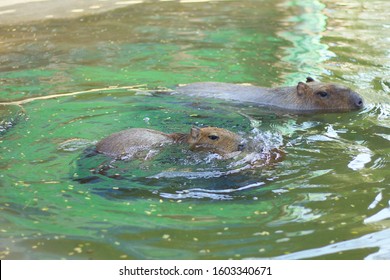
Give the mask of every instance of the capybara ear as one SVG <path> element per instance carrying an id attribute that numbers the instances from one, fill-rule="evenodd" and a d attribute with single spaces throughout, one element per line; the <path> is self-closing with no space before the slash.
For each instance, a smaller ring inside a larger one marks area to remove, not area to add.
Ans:
<path id="1" fill-rule="evenodd" d="M 311 77 L 307 77 L 306 80 L 307 83 L 316 81 Z"/>
<path id="2" fill-rule="evenodd" d="M 299 82 L 297 86 L 297 93 L 300 97 L 301 96 L 307 93 L 308 89 L 310 89 L 308 85 L 306 83 L 300 82 Z"/>
<path id="3" fill-rule="evenodd" d="M 199 137 L 200 133 L 200 129 L 199 127 L 195 127 L 195 126 L 191 128 L 190 134 L 192 138 L 197 139 Z"/>

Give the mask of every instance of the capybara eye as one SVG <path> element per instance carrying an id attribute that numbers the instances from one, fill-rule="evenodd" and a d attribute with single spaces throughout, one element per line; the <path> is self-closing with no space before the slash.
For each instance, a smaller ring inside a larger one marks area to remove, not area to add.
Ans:
<path id="1" fill-rule="evenodd" d="M 323 98 L 327 97 L 328 95 L 328 93 L 324 91 L 319 91 L 321 92 L 316 93 Z"/>
<path id="2" fill-rule="evenodd" d="M 219 136 L 215 135 L 209 135 L 208 138 L 212 140 L 218 140 L 219 138 Z"/>

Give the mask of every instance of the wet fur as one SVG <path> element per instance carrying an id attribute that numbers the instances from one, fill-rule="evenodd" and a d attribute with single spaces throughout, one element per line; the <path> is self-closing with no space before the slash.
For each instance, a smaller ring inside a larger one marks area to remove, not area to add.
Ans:
<path id="1" fill-rule="evenodd" d="M 96 151 L 117 159 L 129 159 L 137 156 L 138 153 L 145 151 L 153 152 L 153 148 L 161 147 L 165 145 L 177 143 L 187 143 L 192 150 L 204 150 L 224 155 L 241 150 L 243 147 L 241 141 L 241 137 L 225 129 L 213 127 L 207 127 L 201 128 L 193 127 L 188 134 L 179 133 L 167 134 L 159 131 L 143 128 L 133 128 L 115 133 L 103 139 L 96 144 Z"/>
<path id="2" fill-rule="evenodd" d="M 243 102 L 254 103 L 262 106 L 273 107 L 293 112 L 311 113 L 316 112 L 341 112 L 361 109 L 363 106 L 363 100 L 360 95 L 348 88 L 337 84 L 316 82 L 313 78 L 308 77 L 306 83 L 300 82 L 294 87 L 287 87 L 267 88 L 250 85 L 239 85 L 235 84 L 214 82 L 194 83 L 178 87 L 175 91 L 176 94 L 182 94 L 196 97 L 215 98 Z"/>

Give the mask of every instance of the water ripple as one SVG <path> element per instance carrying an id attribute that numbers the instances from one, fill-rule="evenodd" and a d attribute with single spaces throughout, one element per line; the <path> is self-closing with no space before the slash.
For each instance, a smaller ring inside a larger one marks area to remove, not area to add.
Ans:
<path id="1" fill-rule="evenodd" d="M 380 248 L 377 252 L 370 254 L 365 258 L 366 260 L 379 259 L 386 260 L 390 259 L 390 229 L 386 229 L 381 231 L 365 235 L 359 238 L 349 240 L 332 244 L 325 246 L 317 248 L 299 251 L 294 253 L 278 256 L 269 259 L 282 260 L 286 260 L 307 259 L 352 250 L 370 248 Z"/>
<path id="2" fill-rule="evenodd" d="M 207 198 L 221 200 L 230 200 L 234 197 L 229 195 L 229 194 L 259 187 L 264 185 L 264 182 L 258 182 L 234 189 L 235 188 L 221 189 L 217 190 L 213 190 L 198 188 L 189 189 L 180 191 L 176 191 L 175 193 L 160 193 L 161 197 L 166 198 L 173 199 L 196 198 Z"/>

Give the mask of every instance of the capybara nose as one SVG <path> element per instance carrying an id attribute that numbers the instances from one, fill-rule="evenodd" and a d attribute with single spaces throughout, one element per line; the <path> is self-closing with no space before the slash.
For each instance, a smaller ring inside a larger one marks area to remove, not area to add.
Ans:
<path id="1" fill-rule="evenodd" d="M 359 97 L 356 99 L 355 105 L 359 108 L 362 108 L 364 105 L 363 99 Z"/>
<path id="2" fill-rule="evenodd" d="M 245 144 L 242 143 L 238 145 L 238 151 L 243 151 L 245 147 Z"/>
<path id="3" fill-rule="evenodd" d="M 358 93 L 351 91 L 351 103 L 358 109 L 359 109 L 363 108 L 364 104 L 364 102 L 362 98 Z"/>

